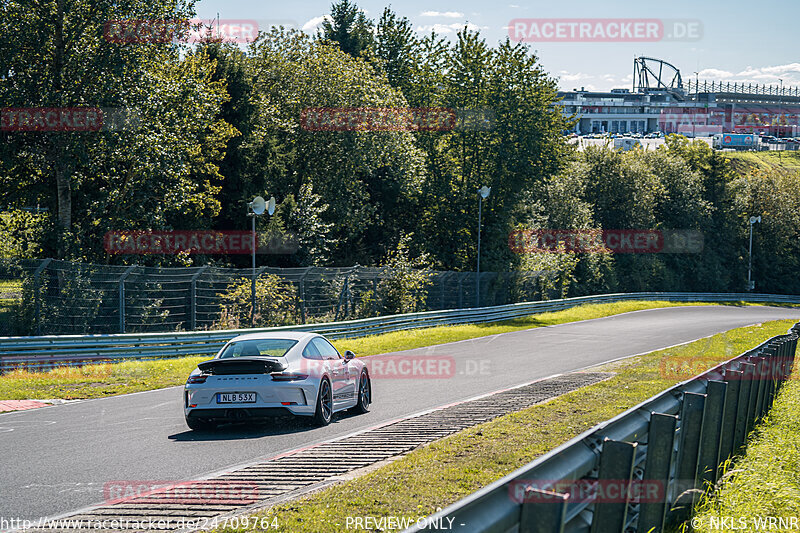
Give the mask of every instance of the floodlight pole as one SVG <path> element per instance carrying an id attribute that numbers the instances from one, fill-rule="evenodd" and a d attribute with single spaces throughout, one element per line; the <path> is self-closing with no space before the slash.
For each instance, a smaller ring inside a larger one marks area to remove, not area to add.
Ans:
<path id="1" fill-rule="evenodd" d="M 256 259 L 255 255 L 256 239 L 256 220 L 257 214 L 254 212 L 249 212 L 248 215 L 251 219 L 252 223 L 251 228 L 251 254 L 252 260 L 251 267 L 252 265 L 251 286 L 251 303 L 250 324 L 250 328 L 254 327 L 255 310 L 256 302 Z"/>
<path id="2" fill-rule="evenodd" d="M 477 254 L 476 277 L 476 307 L 480 307 L 480 260 L 481 238 L 481 231 L 482 199 L 479 194 L 479 205 L 478 228 Z"/>
<path id="3" fill-rule="evenodd" d="M 257 277 L 256 268 L 256 217 L 262 214 L 266 211 L 271 216 L 275 210 L 275 198 L 271 196 L 269 202 L 265 202 L 261 196 L 257 196 L 252 202 L 248 203 L 249 212 L 248 216 L 252 217 L 251 234 L 252 277 L 251 290 L 251 327 L 254 327 L 254 320 L 256 304 L 256 281 Z"/>
<path id="4" fill-rule="evenodd" d="M 249 215 L 252 217 L 251 240 L 252 269 L 253 277 L 255 277 L 256 262 L 255 259 L 256 235 L 256 216 L 254 212 Z"/>
<path id="5" fill-rule="evenodd" d="M 479 203 L 478 224 L 477 260 L 476 269 L 476 307 L 480 307 L 480 259 L 481 237 L 481 231 L 482 223 L 481 219 L 482 215 L 482 201 L 490 195 L 491 188 L 484 186 L 478 190 Z"/>

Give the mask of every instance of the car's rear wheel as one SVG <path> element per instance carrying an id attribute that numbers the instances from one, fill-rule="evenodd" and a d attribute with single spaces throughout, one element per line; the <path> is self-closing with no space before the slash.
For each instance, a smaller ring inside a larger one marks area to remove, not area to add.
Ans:
<path id="1" fill-rule="evenodd" d="M 330 383 L 327 379 L 323 379 L 321 383 L 319 392 L 317 396 L 316 409 L 313 419 L 316 424 L 320 426 L 327 426 L 331 421 L 333 413 L 333 407 L 332 392 Z"/>
<path id="2" fill-rule="evenodd" d="M 207 430 L 213 430 L 216 426 L 214 423 L 206 420 L 195 417 L 186 417 L 186 421 L 187 425 L 190 429 L 198 431 Z"/>
<path id="3" fill-rule="evenodd" d="M 366 371 L 362 371 L 359 381 L 358 396 L 358 401 L 356 405 L 352 410 L 355 413 L 362 414 L 368 412 L 371 402 L 371 385 L 369 377 Z"/>

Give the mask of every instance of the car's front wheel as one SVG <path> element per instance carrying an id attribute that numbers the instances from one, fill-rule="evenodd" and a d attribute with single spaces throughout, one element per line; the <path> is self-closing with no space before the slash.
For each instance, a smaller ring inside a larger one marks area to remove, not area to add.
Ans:
<path id="1" fill-rule="evenodd" d="M 321 383 L 319 392 L 317 397 L 316 410 L 313 418 L 315 423 L 320 426 L 327 426 L 331 421 L 333 413 L 333 407 L 332 392 L 330 383 L 327 379 L 323 379 Z"/>
<path id="2" fill-rule="evenodd" d="M 368 413 L 371 402 L 371 385 L 369 377 L 366 371 L 362 371 L 359 382 L 358 395 L 358 403 L 352 408 L 352 412 L 359 414 Z"/>

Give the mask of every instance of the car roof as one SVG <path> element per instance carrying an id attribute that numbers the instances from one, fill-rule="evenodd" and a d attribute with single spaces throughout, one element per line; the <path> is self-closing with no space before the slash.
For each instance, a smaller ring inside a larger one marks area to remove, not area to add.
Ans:
<path id="1" fill-rule="evenodd" d="M 317 334 L 312 332 L 292 331 L 275 331 L 271 332 L 263 332 L 240 335 L 230 340 L 232 341 L 255 340 L 276 339 L 286 339 L 300 341 L 312 337 L 318 336 Z"/>

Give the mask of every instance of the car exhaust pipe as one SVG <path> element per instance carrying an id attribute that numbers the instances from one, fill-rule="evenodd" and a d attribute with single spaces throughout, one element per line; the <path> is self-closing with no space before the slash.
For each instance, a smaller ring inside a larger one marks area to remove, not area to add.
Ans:
<path id="1" fill-rule="evenodd" d="M 242 409 L 232 409 L 226 412 L 226 417 L 232 420 L 241 421 L 245 420 L 249 418 L 249 414 L 246 410 Z"/>

